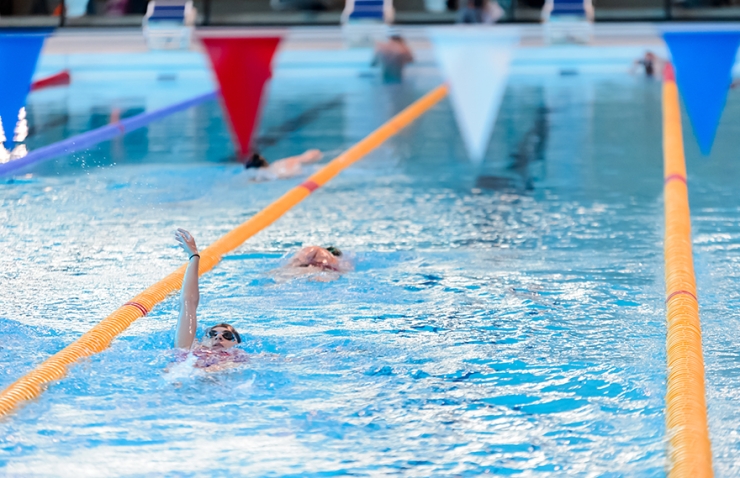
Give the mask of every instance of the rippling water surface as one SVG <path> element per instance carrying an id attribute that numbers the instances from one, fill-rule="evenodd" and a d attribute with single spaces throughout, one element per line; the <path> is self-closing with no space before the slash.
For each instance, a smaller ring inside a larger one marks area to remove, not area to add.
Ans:
<path id="1" fill-rule="evenodd" d="M 665 459 L 663 412 L 665 383 L 659 85 L 632 78 L 569 77 L 511 78 L 487 160 L 480 167 L 468 163 L 446 101 L 362 162 L 352 167 L 226 258 L 202 279 L 201 324 L 229 321 L 242 331 L 251 360 L 244 369 L 208 375 L 184 368 L 168 375 L 177 305 L 174 295 L 132 326 L 107 350 L 74 367 L 66 378 L 0 424 L 0 464 L 6 475 L 77 476 L 167 474 L 182 476 L 478 475 L 483 473 L 549 476 L 663 476 Z M 54 161 L 0 183 L 0 387 L 9 384 L 184 261 L 170 236 L 175 227 L 187 227 L 204 247 L 302 180 L 250 184 L 239 166 L 226 161 L 232 153 L 217 104 L 211 103 L 172 117 L 132 135 L 103 144 L 92 151 Z M 697 263 L 706 333 L 710 415 L 718 475 L 731 477 L 738 445 L 736 404 L 738 376 L 737 319 L 738 207 L 735 183 L 719 165 L 728 164 L 733 125 L 722 123 L 715 157 L 707 168 L 689 151 L 697 244 Z M 371 78 L 275 78 L 259 138 L 264 154 L 272 159 L 318 146 L 332 157 L 436 84 L 437 78 L 413 75 L 404 87 L 386 87 Z M 273 273 L 300 245 L 338 245 L 353 259 L 355 270 L 333 283 L 276 279 Z M 44 122 L 58 107 L 35 100 L 33 121 Z"/>

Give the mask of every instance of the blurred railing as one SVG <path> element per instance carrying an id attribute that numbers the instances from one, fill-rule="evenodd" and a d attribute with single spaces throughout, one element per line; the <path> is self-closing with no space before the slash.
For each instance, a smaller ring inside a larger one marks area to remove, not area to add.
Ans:
<path id="1" fill-rule="evenodd" d="M 0 0 L 0 27 L 62 26 L 77 27 L 140 27 L 148 0 Z M 198 14 L 197 25 L 338 25 L 344 0 L 194 0 Z M 627 21 L 740 21 L 740 0 L 594 0 L 596 22 Z M 469 0 L 394 0 L 397 24 L 450 23 L 455 21 L 458 4 Z M 500 22 L 539 22 L 543 0 L 498 0 L 505 13 Z"/>

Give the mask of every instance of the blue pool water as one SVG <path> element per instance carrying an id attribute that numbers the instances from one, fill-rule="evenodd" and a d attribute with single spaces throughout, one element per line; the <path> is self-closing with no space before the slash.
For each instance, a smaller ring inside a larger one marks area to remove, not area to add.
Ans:
<path id="1" fill-rule="evenodd" d="M 228 321 L 242 331 L 251 360 L 244 369 L 208 375 L 181 367 L 168 374 L 178 304 L 174 296 L 138 321 L 105 351 L 72 368 L 68 377 L 0 424 L 0 465 L 7 476 L 78 476 L 167 474 L 171 476 L 499 475 L 658 476 L 665 475 L 664 408 L 665 379 L 660 85 L 627 75 L 512 76 L 485 163 L 469 164 L 446 101 L 238 249 L 202 279 L 201 324 Z M 227 161 L 233 153 L 218 105 L 213 101 L 86 152 L 47 163 L 0 182 L 0 386 L 5 387 L 184 261 L 170 236 L 175 227 L 187 227 L 204 247 L 302 180 L 251 184 L 239 166 Z M 738 359 L 738 291 L 739 200 L 735 194 L 738 99 L 733 91 L 712 158 L 702 160 L 687 134 L 698 282 L 705 334 L 709 412 L 717 475 L 736 475 Z M 317 147 L 334 156 L 439 82 L 437 75 L 418 69 L 404 86 L 383 86 L 371 75 L 276 76 L 272 84 L 259 139 L 264 155 L 273 159 Z M 61 93 L 30 97 L 31 123 L 41 126 L 66 113 L 69 119 L 39 130 L 29 143 L 42 145 L 106 121 L 112 92 L 84 108 Z M 276 279 L 274 272 L 299 246 L 336 244 L 350 255 L 356 269 L 333 283 Z M 148 107 L 146 88 L 119 85 L 121 110 L 132 114 Z M 186 96 L 196 82 L 167 79 L 165 90 Z"/>

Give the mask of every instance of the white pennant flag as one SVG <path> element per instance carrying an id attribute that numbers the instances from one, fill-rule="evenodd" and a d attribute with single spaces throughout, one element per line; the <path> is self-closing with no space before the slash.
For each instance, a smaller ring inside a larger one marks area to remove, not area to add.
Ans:
<path id="1" fill-rule="evenodd" d="M 519 31 L 514 27 L 484 26 L 458 26 L 442 28 L 429 28 L 429 35 L 433 44 L 437 62 L 450 88 L 450 96 L 456 120 L 470 159 L 476 163 L 482 162 L 488 145 L 507 82 L 510 62 L 519 40 Z"/>

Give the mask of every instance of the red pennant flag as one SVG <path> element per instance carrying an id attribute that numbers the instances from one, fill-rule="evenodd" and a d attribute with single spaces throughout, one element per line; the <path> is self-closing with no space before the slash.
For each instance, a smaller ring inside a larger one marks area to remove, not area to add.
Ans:
<path id="1" fill-rule="evenodd" d="M 218 37 L 210 35 L 202 38 L 220 85 L 221 97 L 227 113 L 240 157 L 245 157 L 250 151 L 252 135 L 256 125 L 265 83 L 271 78 L 271 63 L 281 39 L 280 37 Z"/>
<path id="2" fill-rule="evenodd" d="M 71 84 L 71 78 L 69 70 L 64 70 L 59 73 L 46 77 L 40 79 L 35 81 L 31 85 L 30 90 L 35 91 L 40 90 L 46 88 L 57 86 L 65 86 Z"/>

